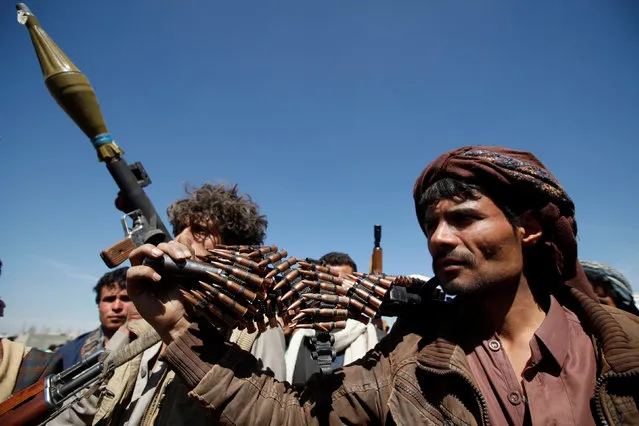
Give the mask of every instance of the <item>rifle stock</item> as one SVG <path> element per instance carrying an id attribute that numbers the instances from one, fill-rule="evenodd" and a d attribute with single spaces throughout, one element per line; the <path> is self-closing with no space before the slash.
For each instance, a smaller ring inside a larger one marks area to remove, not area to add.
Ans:
<path id="1" fill-rule="evenodd" d="M 136 244 L 145 243 L 157 244 L 170 239 L 170 235 L 143 188 L 151 182 L 140 162 L 130 165 L 122 158 L 123 153 L 109 133 L 94 91 L 86 77 L 42 29 L 37 19 L 25 4 L 19 2 L 16 6 L 18 13 L 18 22 L 27 27 L 42 71 L 45 83 L 52 96 L 67 114 L 88 137 L 96 150 L 99 161 L 104 162 L 109 172 L 121 191 L 116 202 L 118 208 L 138 221 L 133 227 L 137 233 L 135 238 L 125 230 L 126 236 Z M 113 266 L 121 263 L 126 257 L 114 256 L 108 260 Z"/>
<path id="2" fill-rule="evenodd" d="M 125 261 L 128 257 L 131 252 L 136 246 L 132 238 L 125 238 L 100 252 L 100 256 L 104 262 L 109 268 L 113 268 L 119 265 Z"/>
<path id="3" fill-rule="evenodd" d="M 44 378 L 28 387 L 16 393 L 10 398 L 0 403 L 0 424 L 7 426 L 15 426 L 37 424 L 45 420 L 50 412 L 50 408 L 45 399 L 44 392 L 46 378 Z"/>
<path id="4" fill-rule="evenodd" d="M 381 225 L 374 225 L 374 246 L 371 258 L 370 269 L 369 273 L 378 274 L 383 274 L 383 250 L 381 247 Z"/>

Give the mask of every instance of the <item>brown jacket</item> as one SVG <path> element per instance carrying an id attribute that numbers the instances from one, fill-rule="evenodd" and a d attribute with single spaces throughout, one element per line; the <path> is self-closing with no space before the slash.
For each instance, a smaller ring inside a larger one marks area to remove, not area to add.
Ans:
<path id="1" fill-rule="evenodd" d="M 256 372 L 254 358 L 224 341 L 212 331 L 194 327 L 167 348 L 165 358 L 193 389 L 191 396 L 219 414 L 222 423 L 238 425 L 369 424 L 448 424 L 473 425 L 489 423 L 484 399 L 474 381 L 464 351 L 455 342 L 454 334 L 460 330 L 453 304 L 441 306 L 424 306 L 413 316 L 400 319 L 389 335 L 363 359 L 327 377 L 313 376 L 302 393 L 297 393 L 286 383 L 278 382 L 267 375 Z M 639 319 L 616 309 L 605 307 L 577 290 L 573 289 L 556 298 L 579 316 L 587 333 L 591 334 L 598 363 L 597 386 L 592 403 L 593 416 L 599 424 L 639 424 Z"/>

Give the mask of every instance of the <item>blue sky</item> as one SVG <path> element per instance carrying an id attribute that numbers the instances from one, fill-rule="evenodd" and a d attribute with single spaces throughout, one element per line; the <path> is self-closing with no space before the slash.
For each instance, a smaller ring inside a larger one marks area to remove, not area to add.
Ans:
<path id="1" fill-rule="evenodd" d="M 235 182 L 259 204 L 269 220 L 268 241 L 299 257 L 318 257 L 331 249 L 351 253 L 361 269 L 368 269 L 375 222 L 383 224 L 384 268 L 388 274 L 431 273 L 430 257 L 413 213 L 412 184 L 426 164 L 444 151 L 470 144 L 502 145 L 533 151 L 556 175 L 576 202 L 581 258 L 606 262 L 622 270 L 639 290 L 639 248 L 637 178 L 639 127 L 639 6 L 636 1 L 588 2 L 575 0 L 520 2 L 363 1 L 180 2 L 168 1 L 104 2 L 35 0 L 28 3 L 48 33 L 87 76 L 96 90 L 108 126 L 130 162 L 142 161 L 153 182 L 146 190 L 159 212 L 183 194 L 184 183 L 200 184 L 207 180 Z M 117 188 L 84 135 L 53 101 L 45 88 L 27 31 L 16 23 L 14 5 L 5 2 L 0 11 L 0 200 L 0 259 L 4 261 L 0 292 L 7 305 L 0 332 L 15 332 L 32 325 L 58 330 L 85 331 L 97 325 L 97 313 L 91 288 L 106 269 L 97 253 L 122 237 L 118 211 L 112 206 Z"/>

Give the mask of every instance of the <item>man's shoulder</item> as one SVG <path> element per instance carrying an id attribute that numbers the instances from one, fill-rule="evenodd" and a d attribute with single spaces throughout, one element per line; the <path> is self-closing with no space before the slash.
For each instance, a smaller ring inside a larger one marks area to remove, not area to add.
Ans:
<path id="1" fill-rule="evenodd" d="M 437 333 L 433 330 L 426 330 L 421 324 L 417 324 L 410 320 L 417 319 L 404 317 L 396 322 L 389 333 L 379 342 L 376 348 L 384 357 L 388 358 L 389 362 L 397 367 L 407 363 L 415 359 L 423 347 L 435 341 L 437 337 Z"/>
<path id="2" fill-rule="evenodd" d="M 397 316 L 396 320 L 389 334 L 398 333 L 407 334 L 411 333 L 418 334 L 426 338 L 436 338 L 445 333 L 458 330 L 460 321 L 464 312 L 464 307 L 463 303 L 457 300 L 449 301 L 427 300 L 418 305 L 409 307 Z"/>
<path id="3" fill-rule="evenodd" d="M 607 312 L 611 314 L 613 318 L 617 321 L 626 334 L 633 347 L 639 348 L 639 317 L 631 313 L 612 307 L 606 305 L 602 305 Z"/>
<path id="4" fill-rule="evenodd" d="M 67 342 L 58 349 L 57 353 L 62 353 L 68 351 L 81 347 L 83 343 L 87 340 L 89 336 L 97 330 L 93 330 L 88 332 L 87 332 L 78 336 L 74 339 Z"/>
<path id="5" fill-rule="evenodd" d="M 13 341 L 7 338 L 2 338 L 0 341 L 1 348 L 0 349 L 0 354 L 6 354 L 4 355 L 7 359 L 9 357 L 8 352 L 16 353 L 20 353 L 20 357 L 23 358 L 28 351 L 27 347 L 22 343 Z M 0 356 L 0 360 L 3 358 Z"/>
<path id="6" fill-rule="evenodd" d="M 81 361 L 81 351 L 84 344 L 86 343 L 87 339 L 99 329 L 95 329 L 86 333 L 85 333 L 66 343 L 57 350 L 56 354 L 63 359 L 63 363 L 64 369 L 68 368 L 73 365 Z"/>
<path id="7" fill-rule="evenodd" d="M 14 389 L 14 392 L 25 388 L 36 382 L 47 375 L 61 372 L 63 368 L 63 363 L 61 357 L 54 353 L 41 350 L 33 347 L 25 356 L 22 361 Z"/>
<path id="8" fill-rule="evenodd" d="M 448 347 L 458 340 L 460 329 L 464 327 L 461 323 L 463 310 L 461 303 L 449 302 L 434 302 L 426 301 L 417 308 L 407 310 L 398 316 L 389 333 L 380 342 L 387 352 L 392 352 L 391 360 L 392 364 L 404 363 L 410 359 L 417 357 L 424 347 L 434 344 L 444 344 Z"/>

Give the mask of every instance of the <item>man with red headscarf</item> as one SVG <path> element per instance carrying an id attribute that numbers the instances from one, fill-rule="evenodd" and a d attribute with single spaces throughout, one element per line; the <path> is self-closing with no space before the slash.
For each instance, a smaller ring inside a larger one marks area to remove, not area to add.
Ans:
<path id="1" fill-rule="evenodd" d="M 453 150 L 437 158 L 422 172 L 413 189 L 417 216 L 433 260 L 433 270 L 443 290 L 457 296 L 448 304 L 436 304 L 425 298 L 421 308 L 401 315 L 390 334 L 367 356 L 331 375 L 311 377 L 302 394 L 258 371 L 253 357 L 228 344 L 218 332 L 203 324 L 191 324 L 182 314 L 181 301 L 159 298 L 158 273 L 141 265 L 129 270 L 129 289 L 136 306 L 169 345 L 164 357 L 192 389 L 191 395 L 220 415 L 221 423 L 240 424 L 537 424 L 585 425 L 592 424 L 639 424 L 639 319 L 624 312 L 598 303 L 577 259 L 577 229 L 573 202 L 545 166 L 533 154 L 499 147 L 473 147 Z M 143 256 L 160 257 L 164 251 L 176 259 L 188 257 L 188 251 L 174 242 L 159 247 L 141 246 L 130 259 L 137 266 Z"/>

